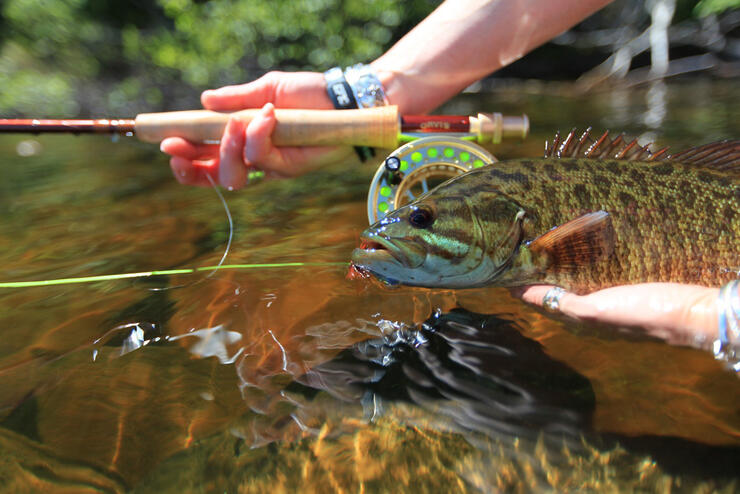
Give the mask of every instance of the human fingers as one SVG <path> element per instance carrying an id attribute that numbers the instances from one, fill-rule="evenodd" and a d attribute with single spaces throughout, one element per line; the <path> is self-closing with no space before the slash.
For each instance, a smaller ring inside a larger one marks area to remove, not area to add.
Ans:
<path id="1" fill-rule="evenodd" d="M 512 295 L 522 299 L 526 302 L 543 308 L 551 312 L 556 312 L 577 319 L 600 319 L 599 309 L 595 307 L 594 300 L 590 299 L 588 295 L 578 295 L 563 289 L 554 285 L 529 285 L 510 289 Z M 603 322 L 609 322 L 607 317 Z"/>
<path id="2" fill-rule="evenodd" d="M 218 165 L 217 159 L 219 150 L 217 145 L 206 145 L 193 143 L 181 138 L 166 138 L 159 147 L 164 152 L 171 155 L 170 166 L 174 176 L 181 184 L 201 186 L 210 186 L 211 182 L 207 176 L 215 177 Z"/>
<path id="3" fill-rule="evenodd" d="M 201 96 L 201 102 L 204 108 L 216 111 L 232 111 L 250 108 L 260 107 L 269 102 L 274 103 L 277 107 L 286 108 L 302 108 L 331 109 L 333 106 L 327 95 L 323 75 L 315 72 L 298 72 L 290 73 L 274 71 L 266 74 L 257 80 L 244 84 L 227 86 L 216 89 L 204 91 Z"/>
<path id="4" fill-rule="evenodd" d="M 689 306 L 689 296 L 696 287 L 672 283 L 648 283 L 644 284 L 614 286 L 584 295 L 577 295 L 552 285 L 533 285 L 512 289 L 512 294 L 531 304 L 575 318 L 585 320 L 591 320 L 614 324 L 645 326 L 657 322 L 661 324 L 667 321 L 673 323 L 683 317 L 683 309 Z"/>
<path id="5" fill-rule="evenodd" d="M 259 79 L 245 84 L 225 86 L 217 89 L 204 91 L 201 96 L 201 102 L 204 108 L 215 111 L 230 111 L 263 106 L 265 103 L 273 100 L 274 90 L 274 84 L 272 78 L 264 76 Z"/>
<path id="6" fill-rule="evenodd" d="M 268 102 L 248 124 L 246 130 L 246 144 L 244 154 L 244 159 L 249 165 L 266 171 L 270 177 L 288 177 L 297 176 L 327 164 L 350 159 L 354 156 L 351 148 L 331 147 L 275 147 L 272 143 L 272 134 L 277 123 L 274 106 Z"/>
<path id="7" fill-rule="evenodd" d="M 689 336 L 703 335 L 710 336 L 717 330 L 717 289 L 708 287 L 675 283 L 644 283 L 640 284 L 610 287 L 584 296 L 581 317 L 626 326 L 638 326 L 646 329 L 653 335 L 675 343 L 683 341 Z"/>
<path id="8" fill-rule="evenodd" d="M 531 285 L 514 288 L 511 291 L 514 296 L 520 298 L 526 302 L 540 307 L 544 306 L 546 296 L 557 297 L 558 312 L 568 313 L 567 309 L 570 302 L 579 297 L 569 292 L 559 289 L 553 285 Z"/>
<path id="9" fill-rule="evenodd" d="M 276 122 L 273 103 L 266 103 L 246 127 L 246 144 L 244 148 L 244 158 L 247 163 L 257 166 L 262 162 L 266 161 L 274 151 L 272 143 L 271 135 L 275 128 Z"/>
<path id="10" fill-rule="evenodd" d="M 191 160 L 200 160 L 211 159 L 218 156 L 219 150 L 219 146 L 215 144 L 202 144 L 194 143 L 178 137 L 171 137 L 163 140 L 160 145 L 160 150 L 165 153 L 173 156 L 177 156 Z"/>
<path id="11" fill-rule="evenodd" d="M 550 291 L 557 288 L 549 285 L 536 285 L 512 289 L 512 294 L 521 298 L 526 302 L 543 307 L 547 296 L 557 299 L 557 312 L 577 319 L 597 322 L 626 327 L 641 327 L 651 335 L 676 344 L 691 342 L 697 337 L 711 339 L 716 332 L 717 324 L 716 298 L 718 290 L 714 288 L 674 283 L 645 283 L 641 284 L 617 286 L 607 288 L 581 296 L 566 292 Z"/>
<path id="12" fill-rule="evenodd" d="M 180 183 L 185 185 L 206 186 L 211 186 L 217 172 L 218 163 L 216 159 L 201 161 L 195 161 L 177 156 L 173 156 L 170 160 L 170 166 L 174 176 Z M 212 181 L 206 176 L 211 175 Z"/>
<path id="13" fill-rule="evenodd" d="M 244 186 L 247 181 L 247 169 L 244 159 L 245 136 L 246 124 L 241 120 L 236 117 L 230 117 L 226 126 L 219 147 L 218 182 L 223 186 L 230 190 L 238 189 Z"/>

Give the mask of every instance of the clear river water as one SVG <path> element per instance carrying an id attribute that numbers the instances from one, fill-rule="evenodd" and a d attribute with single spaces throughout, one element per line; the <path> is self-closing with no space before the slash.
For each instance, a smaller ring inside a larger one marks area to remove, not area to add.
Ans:
<path id="1" fill-rule="evenodd" d="M 740 488 L 740 380 L 705 350 L 674 346 L 636 334 L 551 317 L 512 297 L 506 289 L 460 290 L 391 289 L 346 278 L 348 258 L 367 222 L 365 196 L 377 164 L 339 165 L 291 180 L 263 182 L 225 195 L 234 220 L 233 241 L 225 264 L 310 263 L 306 265 L 249 267 L 0 290 L 0 492 L 492 492 L 588 491 L 730 492 Z M 42 280 L 213 266 L 221 259 L 229 234 L 225 212 L 213 189 L 179 186 L 157 148 L 127 137 L 0 136 L 0 282 Z M 499 159 L 542 155 L 544 140 L 571 128 L 618 131 L 678 149 L 740 135 L 740 105 L 737 81 L 689 80 L 579 94 L 568 84 L 511 83 L 486 93 L 462 94 L 440 110 L 461 115 L 487 111 L 529 115 L 533 130 L 524 142 L 507 141 L 492 150 Z"/>

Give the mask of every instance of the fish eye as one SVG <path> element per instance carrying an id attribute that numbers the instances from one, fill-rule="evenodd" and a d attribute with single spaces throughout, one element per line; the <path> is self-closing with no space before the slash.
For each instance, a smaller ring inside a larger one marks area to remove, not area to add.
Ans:
<path id="1" fill-rule="evenodd" d="M 429 208 L 424 206 L 420 206 L 415 208 L 410 212 L 409 217 L 409 223 L 413 226 L 417 228 L 426 228 L 432 225 L 435 219 L 433 211 Z"/>

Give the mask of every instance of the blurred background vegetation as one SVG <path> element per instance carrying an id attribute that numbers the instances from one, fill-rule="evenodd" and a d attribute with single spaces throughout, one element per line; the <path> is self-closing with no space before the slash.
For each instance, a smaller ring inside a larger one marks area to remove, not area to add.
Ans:
<path id="1" fill-rule="evenodd" d="M 0 0 L 0 115 L 69 116 L 128 116 L 145 111 L 198 107 L 200 91 L 206 88 L 247 81 L 271 70 L 322 70 L 334 66 L 373 60 L 436 7 L 438 0 L 139 0 Z M 649 45 L 631 40 L 645 38 L 658 4 L 669 4 L 671 60 L 685 61 L 675 66 L 672 73 L 701 71 L 715 76 L 736 77 L 740 58 L 740 0 L 618 0 L 604 10 L 517 63 L 495 74 L 495 78 L 573 79 L 589 76 L 598 82 L 616 75 L 621 78 L 651 64 Z"/>

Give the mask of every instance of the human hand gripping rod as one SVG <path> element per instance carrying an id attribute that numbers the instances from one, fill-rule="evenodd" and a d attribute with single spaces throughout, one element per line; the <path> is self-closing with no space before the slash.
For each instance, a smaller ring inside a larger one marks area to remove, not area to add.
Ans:
<path id="1" fill-rule="evenodd" d="M 404 137 L 417 137 L 442 133 L 469 138 L 483 144 L 500 142 L 503 137 L 525 138 L 530 130 L 527 115 L 514 117 L 504 116 L 499 113 L 480 113 L 476 116 L 453 116 L 441 115 L 401 116 L 396 105 L 364 109 L 340 110 L 275 109 L 277 123 L 272 138 L 275 146 L 320 146 L 343 145 L 395 148 Z M 37 119 L 0 119 L 0 133 L 91 133 L 135 135 L 142 141 L 156 143 L 168 137 L 181 137 L 193 142 L 218 142 L 230 116 L 234 115 L 248 123 L 260 110 L 249 109 L 230 113 L 223 113 L 206 110 L 197 110 L 139 114 L 135 119 L 61 120 Z"/>

